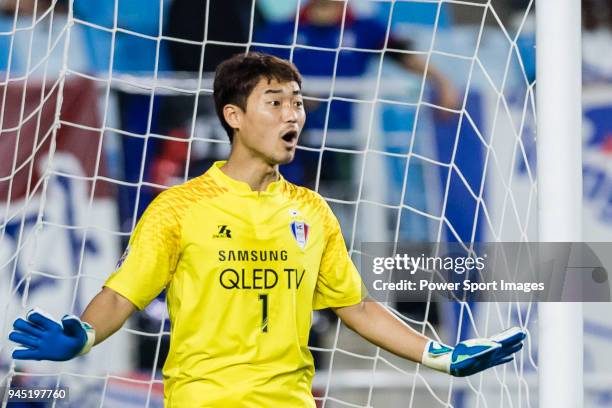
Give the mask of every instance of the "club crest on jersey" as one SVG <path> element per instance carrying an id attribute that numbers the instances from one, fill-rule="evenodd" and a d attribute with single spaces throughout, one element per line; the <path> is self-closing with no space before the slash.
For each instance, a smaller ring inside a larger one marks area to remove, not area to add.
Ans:
<path id="1" fill-rule="evenodd" d="M 302 221 L 297 221 L 295 220 L 291 222 L 290 226 L 292 234 L 296 241 L 299 246 L 303 249 L 306 245 L 308 239 L 310 226 L 308 224 Z"/>

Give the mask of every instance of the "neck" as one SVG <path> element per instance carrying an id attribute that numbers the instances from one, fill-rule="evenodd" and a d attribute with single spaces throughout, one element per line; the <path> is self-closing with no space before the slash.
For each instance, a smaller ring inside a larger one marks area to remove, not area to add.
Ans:
<path id="1" fill-rule="evenodd" d="M 233 149 L 228 160 L 221 168 L 224 173 L 233 179 L 247 183 L 253 191 L 265 191 L 269 184 L 279 179 L 279 168 L 278 164 L 270 164 L 258 157 L 255 157 L 241 153 L 241 149 Z"/>

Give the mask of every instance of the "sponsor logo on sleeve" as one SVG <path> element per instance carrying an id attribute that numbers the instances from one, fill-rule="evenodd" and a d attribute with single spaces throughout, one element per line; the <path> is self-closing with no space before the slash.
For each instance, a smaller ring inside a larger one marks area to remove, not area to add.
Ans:
<path id="1" fill-rule="evenodd" d="M 128 255 L 130 250 L 130 246 L 128 245 L 124 251 L 122 255 L 118 261 L 115 267 L 115 270 L 117 270 L 121 267 Z"/>

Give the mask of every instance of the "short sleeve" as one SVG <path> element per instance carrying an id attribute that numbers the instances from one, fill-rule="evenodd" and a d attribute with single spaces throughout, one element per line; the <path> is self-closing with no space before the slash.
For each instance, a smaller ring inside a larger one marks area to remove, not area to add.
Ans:
<path id="1" fill-rule="evenodd" d="M 128 299 L 141 310 L 145 307 L 167 286 L 176 267 L 180 253 L 181 225 L 176 209 L 171 190 L 167 190 L 159 195 L 148 207 L 138 223 L 130 239 L 129 244 L 119 262 L 115 271 L 108 279 L 104 285 Z"/>
<path id="2" fill-rule="evenodd" d="M 353 305 L 359 303 L 363 298 L 365 293 L 361 278 L 348 253 L 341 231 L 339 223 L 329 207 L 325 204 L 327 215 L 326 226 L 328 230 L 327 240 L 321 262 L 313 300 L 313 309 L 317 310 L 332 307 L 340 307 Z"/>

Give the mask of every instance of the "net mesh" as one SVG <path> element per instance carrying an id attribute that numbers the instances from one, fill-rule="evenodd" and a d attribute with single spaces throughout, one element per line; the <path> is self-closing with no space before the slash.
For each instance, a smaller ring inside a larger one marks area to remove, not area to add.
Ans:
<path id="1" fill-rule="evenodd" d="M 211 160 L 226 155 L 229 148 L 212 110 L 210 75 L 204 74 L 208 49 L 215 46 L 283 52 L 292 60 L 307 50 L 331 54 L 331 75 L 305 75 L 305 97 L 320 122 L 307 128 L 299 144 L 297 180 L 322 193 L 338 217 L 353 259 L 359 266 L 362 241 L 454 241 L 471 250 L 478 241 L 527 241 L 535 239 L 534 84 L 523 58 L 533 12 L 531 1 L 509 21 L 505 1 L 438 1 L 343 2 L 337 43 L 334 47 L 304 44 L 301 13 L 307 2 L 294 0 L 291 42 L 272 43 L 258 40 L 257 8 L 284 9 L 287 2 L 251 2 L 246 12 L 248 27 L 245 41 L 224 41 L 210 35 L 212 4 L 202 6 L 205 24 L 201 40 L 170 37 L 165 32 L 169 3 L 153 5 L 155 22 L 148 29 L 129 24 L 130 10 L 118 0 L 100 8 L 101 20 L 96 20 L 81 2 L 38 2 L 18 2 L 0 32 L 3 57 L 0 186 L 0 237 L 1 383 L 71 386 L 71 406 L 160 406 L 163 402 L 159 369 L 170 334 L 163 299 L 155 300 L 144 313 L 87 356 L 68 363 L 15 364 L 10 358 L 11 345 L 6 339 L 13 318 L 35 305 L 56 315 L 81 312 L 113 267 L 143 208 L 157 192 L 200 171 Z M 326 407 L 461 406 L 530 407 L 534 402 L 534 305 L 519 303 L 408 303 L 389 298 L 387 305 L 397 316 L 425 334 L 451 344 L 466 337 L 491 335 L 514 324 L 528 330 L 527 346 L 512 363 L 466 379 L 454 379 L 400 359 L 358 338 L 335 318 L 323 313 L 315 314 L 311 348 L 318 360 L 313 392 L 319 404 Z M 163 54 L 168 43 L 185 45 L 199 51 L 197 75 L 165 71 Z M 359 48 L 355 43 L 355 19 L 379 9 L 379 22 L 384 28 L 383 45 L 378 48 Z M 450 80 L 458 94 L 458 107 L 438 104 L 432 71 L 434 67 Z M 149 50 L 149 60 L 138 67 L 123 66 L 125 55 L 120 53 L 127 37 Z M 402 70 L 388 57 L 393 54 L 417 56 L 425 63 L 421 72 Z M 348 75 L 342 65 L 346 54 L 367 54 L 367 66 L 358 74 Z M 426 22 L 402 21 L 408 6 L 425 6 Z M 181 111 L 181 124 L 157 119 L 167 109 Z M 391 36 L 410 37 L 411 45 L 401 49 L 390 47 Z M 449 15 L 469 16 L 470 25 L 448 25 Z M 348 112 L 350 121 L 338 119 Z"/>

